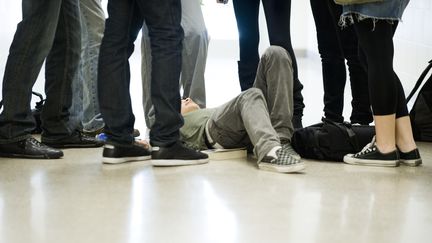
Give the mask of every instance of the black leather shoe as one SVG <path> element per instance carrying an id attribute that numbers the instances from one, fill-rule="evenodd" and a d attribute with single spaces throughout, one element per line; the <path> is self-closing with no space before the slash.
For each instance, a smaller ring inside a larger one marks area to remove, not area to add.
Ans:
<path id="1" fill-rule="evenodd" d="M 52 148 L 41 143 L 32 137 L 28 138 L 14 143 L 4 144 L 0 144 L 0 156 L 3 157 L 22 158 L 45 159 L 57 159 L 63 156 L 63 151 Z"/>
<path id="2" fill-rule="evenodd" d="M 55 148 L 90 148 L 99 147 L 103 146 L 103 142 L 98 140 L 94 137 L 88 136 L 81 133 L 77 132 L 72 135 L 68 137 L 62 139 L 52 140 L 47 140 L 46 138 L 42 137 L 42 143 Z"/>

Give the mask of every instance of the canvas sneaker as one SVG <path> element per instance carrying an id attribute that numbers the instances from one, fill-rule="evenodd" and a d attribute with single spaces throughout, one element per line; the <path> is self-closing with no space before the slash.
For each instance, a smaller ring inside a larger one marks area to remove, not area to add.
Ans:
<path id="1" fill-rule="evenodd" d="M 422 164 L 422 160 L 418 149 L 417 148 L 409 152 L 404 153 L 399 150 L 400 162 L 406 165 L 416 167 L 414 166 L 418 166 Z"/>
<path id="2" fill-rule="evenodd" d="M 152 164 L 155 166 L 175 166 L 190 165 L 194 165 L 208 163 L 209 161 L 208 155 L 203 153 L 186 147 L 179 141 L 169 147 L 152 147 Z"/>
<path id="3" fill-rule="evenodd" d="M 376 140 L 373 136 L 372 142 L 368 144 L 359 152 L 355 154 L 348 154 L 344 156 L 343 161 L 346 163 L 356 165 L 381 166 L 394 167 L 399 166 L 399 154 L 397 150 L 387 153 L 381 153 L 376 145 Z"/>
<path id="4" fill-rule="evenodd" d="M 115 164 L 136 161 L 142 161 L 151 159 L 151 153 L 150 149 L 136 143 L 126 146 L 121 146 L 109 144 L 104 145 L 103 153 L 102 162 L 106 164 Z"/>
<path id="5" fill-rule="evenodd" d="M 305 169 L 305 163 L 301 161 L 300 155 L 292 148 L 291 144 L 284 144 L 281 148 L 276 151 L 276 156 L 278 157 L 268 156 L 264 157 L 258 164 L 259 169 L 275 172 L 284 173 L 288 173 L 297 172 Z"/>

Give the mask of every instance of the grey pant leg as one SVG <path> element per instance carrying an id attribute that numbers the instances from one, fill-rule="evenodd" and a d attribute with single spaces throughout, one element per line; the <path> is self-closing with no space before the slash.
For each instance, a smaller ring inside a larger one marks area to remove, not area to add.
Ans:
<path id="1" fill-rule="evenodd" d="M 185 34 L 185 38 L 183 44 L 182 72 L 180 81 L 183 88 L 183 98 L 191 97 L 201 108 L 206 108 L 206 103 L 205 82 L 204 75 L 206 63 L 208 46 L 209 40 L 199 0 L 182 0 L 182 24 Z"/>
<path id="2" fill-rule="evenodd" d="M 184 30 L 185 36 L 183 43 L 182 58 L 182 67 L 180 83 L 182 85 L 184 98 L 190 97 L 203 109 L 206 105 L 205 84 L 204 75 L 207 56 L 208 42 L 208 36 L 203 17 L 199 0 L 181 0 L 182 8 L 182 19 L 181 24 Z M 155 115 L 150 95 L 151 65 L 151 50 L 147 27 L 144 24 L 142 35 L 141 51 L 142 55 L 142 76 L 143 98 L 143 103 L 146 126 L 149 128 L 153 125 Z"/>
<path id="3" fill-rule="evenodd" d="M 267 102 L 269 112 L 272 125 L 277 132 L 280 138 L 284 142 L 290 142 L 293 132 L 292 115 L 293 117 L 293 71 L 291 58 L 286 50 L 278 46 L 270 46 L 265 52 L 261 58 L 258 68 L 254 86 L 262 91 Z"/>
<path id="4" fill-rule="evenodd" d="M 209 129 L 210 135 L 214 141 L 226 148 L 236 148 L 248 146 L 251 144 L 254 146 L 254 152 L 257 156 L 259 162 L 273 148 L 280 145 L 280 141 L 278 135 L 272 126 L 267 108 L 267 104 L 263 93 L 258 88 L 250 88 L 232 100 L 216 109 L 209 120 Z"/>

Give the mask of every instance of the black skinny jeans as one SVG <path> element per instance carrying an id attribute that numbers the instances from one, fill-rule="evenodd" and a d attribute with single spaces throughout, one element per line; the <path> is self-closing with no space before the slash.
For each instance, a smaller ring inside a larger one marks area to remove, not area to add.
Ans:
<path id="1" fill-rule="evenodd" d="M 404 91 L 401 83 L 397 75 L 393 69 L 393 60 L 394 54 L 393 37 L 397 27 L 397 21 L 391 22 L 384 20 L 379 20 L 375 23 L 370 19 L 360 21 L 356 21 L 354 26 L 357 33 L 361 50 L 367 64 L 369 85 L 369 92 L 374 115 L 387 115 L 396 114 L 396 118 L 407 116 L 408 112 L 406 102 Z"/>
<path id="2" fill-rule="evenodd" d="M 257 70 L 259 59 L 258 47 L 259 43 L 259 30 L 258 21 L 260 0 L 233 0 L 234 9 L 236 18 L 239 35 L 240 57 L 238 65 L 239 78 L 242 92 L 252 87 L 254 82 Z M 272 45 L 280 46 L 287 50 L 291 57 L 293 66 L 294 84 L 294 116 L 301 117 L 303 114 L 304 103 L 301 91 L 303 87 L 298 78 L 298 73 L 297 64 L 291 42 L 290 27 L 291 0 L 261 0 L 263 4 L 265 14 L 267 23 L 267 27 L 270 43 Z"/>
<path id="3" fill-rule="evenodd" d="M 335 4 L 333 0 L 310 0 L 313 15 L 317 33 L 318 49 L 321 57 L 324 93 L 324 114 L 326 118 L 339 122 L 343 121 L 344 92 L 347 76 L 346 71 L 345 60 L 347 60 L 352 98 L 352 110 L 350 119 L 352 123 L 369 124 L 373 120 L 370 107 L 368 86 L 367 73 L 366 69 L 360 62 L 357 36 L 353 26 L 348 26 L 342 29 L 338 24 L 340 16 L 342 12 L 342 6 Z"/>

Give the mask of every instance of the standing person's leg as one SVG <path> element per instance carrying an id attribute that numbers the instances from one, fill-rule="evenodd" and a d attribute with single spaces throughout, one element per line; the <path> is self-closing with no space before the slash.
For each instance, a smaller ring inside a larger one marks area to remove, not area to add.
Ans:
<path id="1" fill-rule="evenodd" d="M 181 68 L 181 55 L 183 35 L 183 30 L 180 24 L 181 20 L 181 4 L 180 0 L 157 0 L 150 1 L 138 0 L 137 2 L 148 26 L 151 43 L 152 56 L 151 87 L 151 96 L 155 111 L 155 122 L 150 131 L 150 141 L 153 146 L 152 157 L 152 164 L 156 166 L 166 166 L 200 164 L 208 162 L 208 156 L 202 153 L 184 147 L 179 140 L 180 135 L 179 130 L 183 123 L 183 119 L 180 113 L 181 106 L 181 102 L 179 90 L 179 79 Z"/>
<path id="2" fill-rule="evenodd" d="M 119 145 L 130 145 L 134 143 L 133 130 L 135 118 L 132 110 L 130 92 L 129 94 L 130 78 L 129 58 L 133 52 L 134 48 L 134 42 L 142 26 L 143 18 L 135 0 L 109 0 L 108 5 L 108 13 L 109 17 L 106 21 L 106 26 L 100 50 L 98 71 L 98 94 L 101 113 L 106 125 L 105 130 L 108 137 L 108 143 Z"/>
<path id="3" fill-rule="evenodd" d="M 167 0 L 157 3 L 153 1 L 138 1 L 142 13 L 143 13 L 149 32 L 152 53 L 151 82 L 151 96 L 155 111 L 155 122 L 152 127 L 150 136 L 152 144 L 156 146 L 168 146 L 174 144 L 179 138 L 179 129 L 183 124 L 183 120 L 179 110 L 181 106 L 179 88 L 179 80 L 181 68 L 181 58 L 182 42 L 184 34 L 180 24 L 181 16 L 181 7 L 180 0 Z M 171 16 L 169 19 L 165 16 Z"/>
<path id="4" fill-rule="evenodd" d="M 78 0 L 62 0 L 57 29 L 56 32 L 54 42 L 45 64 L 46 69 L 45 75 L 46 81 L 45 86 L 46 100 L 41 114 L 42 126 L 42 140 L 44 143 L 68 137 L 73 133 L 69 127 L 68 123 L 69 117 L 69 109 L 72 103 L 72 81 L 78 69 L 80 59 L 81 47 L 81 39 L 79 11 L 79 4 Z"/>
<path id="5" fill-rule="evenodd" d="M 286 49 L 291 57 L 292 61 L 294 80 L 294 110 L 293 123 L 295 128 L 302 128 L 302 122 L 303 110 L 305 106 L 303 102 L 303 97 L 301 93 L 303 86 L 300 82 L 298 76 L 298 70 L 296 58 L 293 49 L 291 41 L 290 27 L 291 9 L 291 0 L 277 1 L 279 0 L 262 0 L 267 23 L 267 27 L 269 36 L 270 44 L 280 46 Z"/>
<path id="6" fill-rule="evenodd" d="M 46 60 L 46 75 L 45 92 L 47 97 L 41 114 L 42 128 L 41 141 L 47 145 L 58 148 L 81 147 L 96 147 L 104 145 L 93 137 L 86 136 L 80 133 L 76 127 L 71 130 L 69 122 L 69 110 L 72 104 L 72 82 L 78 70 L 80 60 L 81 46 L 81 32 L 80 27 L 79 4 L 79 0 L 63 0 L 60 12 L 59 20 L 53 45 L 49 54 Z"/>
<path id="7" fill-rule="evenodd" d="M 239 35 L 239 40 L 240 58 L 238 62 L 238 71 L 241 90 L 243 91 L 253 86 L 254 81 L 259 60 L 258 46 L 259 42 L 259 28 L 258 21 L 260 0 L 233 0 L 234 9 Z"/>
<path id="8" fill-rule="evenodd" d="M 292 60 L 285 48 L 277 46 L 270 46 L 262 56 L 257 70 L 257 75 L 254 86 L 262 91 L 266 100 L 271 121 L 273 127 L 277 132 L 283 144 L 284 143 L 290 143 L 293 132 L 293 126 L 292 122 L 293 112 L 293 75 Z"/>
<path id="9" fill-rule="evenodd" d="M 341 41 L 339 38 L 339 27 L 334 21 L 334 16 L 331 8 L 335 5 L 331 0 L 310 0 L 317 36 L 318 48 L 321 58 L 324 95 L 324 114 L 326 118 L 337 122 L 341 122 L 345 119 L 342 117 L 344 101 L 344 91 L 346 80 L 346 73 L 345 60 L 342 52 Z M 336 8 L 340 6 L 334 6 Z"/>
<path id="10" fill-rule="evenodd" d="M 54 41 L 55 31 L 57 29 L 58 21 L 61 5 L 61 1 L 42 1 L 22 0 L 22 7 L 23 19 L 18 25 L 11 47 L 4 74 L 2 93 L 3 105 L 3 110 L 0 116 L 0 156 L 28 157 L 47 158 L 58 158 L 64 155 L 61 151 L 52 149 L 43 145 L 31 138 L 30 132 L 35 129 L 35 121 L 31 112 L 30 106 L 32 88 L 37 78 L 43 63 L 49 52 Z"/>
<path id="11" fill-rule="evenodd" d="M 151 53 L 150 38 L 148 32 L 148 28 L 145 22 L 142 29 L 141 50 L 141 66 L 142 88 L 142 93 L 143 97 L 142 97 L 144 113 L 145 121 L 147 129 L 150 129 L 154 123 L 155 118 L 155 114 L 153 104 L 151 100 L 151 68 L 152 68 L 151 64 L 152 60 Z"/>
<path id="12" fill-rule="evenodd" d="M 104 123 L 99 110 L 99 104 L 97 96 L 97 69 L 100 45 L 102 38 L 104 29 L 105 17 L 101 4 L 101 0 L 82 0 L 80 3 L 81 41 L 81 55 L 79 67 L 72 83 L 72 105 L 69 111 L 70 115 L 69 123 L 72 130 L 78 128 L 85 133 L 94 135 L 101 132 L 104 126 Z"/>
<path id="13" fill-rule="evenodd" d="M 185 36 L 183 41 L 182 60 L 182 65 L 180 82 L 183 87 L 183 98 L 191 97 L 201 108 L 205 108 L 206 104 L 205 83 L 204 74 L 207 56 L 208 42 L 208 37 L 199 1 L 195 0 L 182 0 L 182 19 L 181 24 L 185 32 Z M 155 117 L 153 105 L 151 101 L 151 58 L 151 53 L 150 40 L 147 27 L 144 23 L 143 27 L 141 48 L 142 52 L 142 69 L 143 95 L 143 101 L 145 120 L 148 129 L 154 124 Z"/>
<path id="14" fill-rule="evenodd" d="M 80 0 L 80 7 L 84 23 L 83 23 L 86 27 L 85 32 L 83 29 L 83 35 L 85 35 L 85 42 L 82 49 L 83 53 L 82 65 L 83 91 L 83 115 L 82 119 L 83 131 L 93 133 L 97 131 L 101 131 L 105 125 L 99 109 L 99 103 L 97 93 L 97 76 L 99 52 L 104 30 L 105 22 L 105 14 L 101 5 L 101 0 Z"/>
<path id="15" fill-rule="evenodd" d="M 393 57 L 394 53 L 393 40 L 394 28 L 393 23 L 384 20 L 374 21 L 369 19 L 361 21 L 355 23 L 355 29 L 358 34 L 359 42 L 366 55 L 368 66 L 369 89 L 374 116 L 376 131 L 376 143 L 362 152 L 344 159 L 347 163 L 390 166 L 397 166 L 399 163 L 399 155 L 396 149 L 396 118 L 398 118 L 401 126 L 405 129 L 412 130 L 409 124 L 402 119 L 408 115 L 403 89 L 397 76 L 393 70 Z M 404 132 L 404 138 L 398 141 L 405 141 L 404 146 L 407 151 L 415 150 L 416 146 L 412 137 L 412 132 Z"/>
<path id="16" fill-rule="evenodd" d="M 337 31 L 337 35 L 339 36 L 343 52 L 343 56 L 347 61 L 348 66 L 351 90 L 352 98 L 352 110 L 350 118 L 351 123 L 368 124 L 372 122 L 373 120 L 372 114 L 370 106 L 367 72 L 365 66 L 360 62 L 358 39 L 353 26 L 347 26 L 341 29 L 338 23 L 340 17 L 342 13 L 342 6 L 338 5 L 332 0 L 327 0 L 333 18 L 333 24 Z"/>
<path id="17" fill-rule="evenodd" d="M 2 89 L 3 111 L 0 117 L 0 133 L 1 143 L 16 142 L 30 137 L 30 132 L 35 128 L 35 122 L 30 110 L 31 94 L 32 88 L 37 78 L 43 63 L 49 52 L 53 43 L 61 7 L 61 1 L 41 1 L 35 2 L 31 0 L 22 0 L 23 19 L 18 25 L 11 47 L 5 70 Z"/>
<path id="18" fill-rule="evenodd" d="M 205 81 L 204 76 L 207 57 L 207 53 L 209 40 L 201 8 L 200 0 L 182 0 L 182 19 L 181 24 L 184 30 L 185 35 L 183 43 L 182 60 L 182 67 L 180 81 L 183 88 L 183 98 L 191 97 L 202 109 L 206 107 Z"/>

